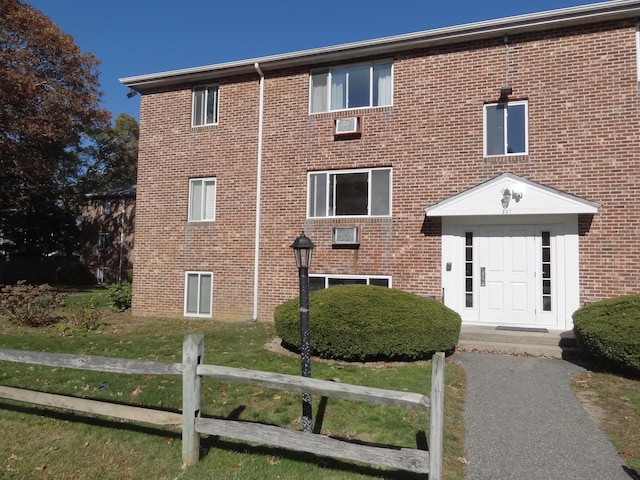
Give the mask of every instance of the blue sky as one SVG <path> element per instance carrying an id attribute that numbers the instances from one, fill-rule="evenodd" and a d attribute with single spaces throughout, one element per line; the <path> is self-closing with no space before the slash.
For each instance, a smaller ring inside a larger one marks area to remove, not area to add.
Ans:
<path id="1" fill-rule="evenodd" d="M 456 25 L 599 2 L 584 0 L 539 0 L 526 2 L 509 0 L 452 0 L 444 1 L 424 0 L 363 1 L 326 0 L 322 2 L 279 0 L 237 0 L 230 2 L 211 0 L 26 0 L 54 21 L 65 33 L 70 34 L 83 51 L 92 53 L 101 60 L 100 75 L 103 97 L 103 106 L 112 112 L 114 117 L 123 112 L 139 119 L 139 95 L 129 100 L 126 96 L 128 89 L 119 82 L 119 78 L 259 57 Z"/>

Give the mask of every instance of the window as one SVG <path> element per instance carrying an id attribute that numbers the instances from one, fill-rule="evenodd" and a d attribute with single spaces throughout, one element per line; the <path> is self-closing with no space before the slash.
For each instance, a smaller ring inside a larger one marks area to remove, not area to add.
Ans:
<path id="1" fill-rule="evenodd" d="M 198 86 L 193 89 L 193 99 L 192 126 L 198 126 L 213 125 L 218 123 L 219 86 L 215 85 L 209 86 Z"/>
<path id="2" fill-rule="evenodd" d="M 390 106 L 392 102 L 392 65 L 389 61 L 371 64 L 361 64 L 337 68 L 329 68 L 313 70 L 310 76 L 310 113 L 317 113 L 340 110 L 384 106 Z"/>
<path id="3" fill-rule="evenodd" d="M 96 272 L 96 280 L 98 284 L 103 284 L 107 283 L 108 278 L 107 275 L 107 271 L 106 267 L 99 267 Z"/>
<path id="4" fill-rule="evenodd" d="M 528 154 L 528 106 L 526 101 L 518 102 L 504 102 L 493 104 L 485 105 L 484 113 L 485 143 L 485 156 L 493 156 L 523 154 Z"/>
<path id="5" fill-rule="evenodd" d="M 212 305 L 212 273 L 208 272 L 186 272 L 185 277 L 185 289 L 184 316 L 211 317 Z"/>
<path id="6" fill-rule="evenodd" d="M 215 221 L 215 216 L 216 178 L 209 178 L 207 179 L 194 179 L 190 180 L 190 187 L 189 210 L 188 218 L 190 222 L 205 221 Z"/>
<path id="7" fill-rule="evenodd" d="M 101 250 L 105 250 L 107 247 L 109 238 L 109 234 L 107 233 L 99 233 L 98 244 L 98 249 Z"/>
<path id="8" fill-rule="evenodd" d="M 464 263 L 465 269 L 465 307 L 469 308 L 473 308 L 473 236 L 473 232 L 465 232 L 465 259 Z"/>
<path id="9" fill-rule="evenodd" d="M 102 200 L 101 205 L 101 212 L 103 215 L 107 215 L 111 214 L 111 202 L 112 201 L 104 199 L 106 200 Z"/>
<path id="10" fill-rule="evenodd" d="M 308 181 L 309 217 L 362 216 L 389 216 L 391 212 L 391 169 L 386 167 L 381 169 L 368 169 L 341 171 L 313 172 L 309 173 Z"/>
<path id="11" fill-rule="evenodd" d="M 391 287 L 391 277 L 385 276 L 362 276 L 340 275 L 331 276 L 329 275 L 309 275 L 309 286 L 310 291 L 318 290 L 338 285 L 349 285 L 353 284 L 374 285 L 389 288 Z"/>
<path id="12" fill-rule="evenodd" d="M 636 28 L 636 53 L 637 73 L 637 80 L 640 81 L 640 24 L 638 24 Z"/>
<path id="13" fill-rule="evenodd" d="M 542 310 L 545 312 L 552 312 L 552 275 L 551 242 L 551 233 L 548 231 L 541 231 L 541 249 L 542 247 L 541 255 L 542 261 L 541 265 L 542 271 L 541 285 L 542 289 Z"/>

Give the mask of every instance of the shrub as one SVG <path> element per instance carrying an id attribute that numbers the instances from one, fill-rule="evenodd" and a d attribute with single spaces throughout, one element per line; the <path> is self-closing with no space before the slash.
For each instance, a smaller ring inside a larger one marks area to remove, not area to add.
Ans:
<path id="1" fill-rule="evenodd" d="M 56 280 L 58 284 L 65 285 L 80 286 L 96 284 L 96 277 L 91 273 L 86 265 L 84 265 L 77 261 L 72 261 L 60 267 L 56 270 Z"/>
<path id="2" fill-rule="evenodd" d="M 437 351 L 452 351 L 458 342 L 461 320 L 458 314 L 437 301 L 398 290 L 383 287 L 359 285 L 346 285 L 310 292 L 310 340 L 312 353 L 321 357 L 357 361 L 386 359 L 391 360 L 411 360 L 428 358 Z M 300 338 L 299 315 L 299 298 L 294 298 L 278 306 L 275 311 L 275 328 L 285 347 L 299 349 Z"/>
<path id="3" fill-rule="evenodd" d="M 640 373 L 640 295 L 632 295 L 606 300 L 591 304 L 581 308 L 573 314 L 575 336 L 578 346 L 583 353 L 589 357 L 613 368 Z"/>
<path id="4" fill-rule="evenodd" d="M 107 287 L 107 295 L 109 300 L 109 304 L 114 311 L 123 312 L 131 308 L 132 296 L 132 287 L 130 283 L 124 282 L 125 283 L 112 284 Z"/>
<path id="5" fill-rule="evenodd" d="M 85 302 L 77 305 L 67 313 L 67 321 L 60 323 L 57 328 L 58 332 L 63 335 L 85 334 L 91 331 L 101 330 L 104 326 L 103 319 L 103 314 L 96 304 L 93 298 Z"/>
<path id="6" fill-rule="evenodd" d="M 64 305 L 65 295 L 55 291 L 48 285 L 30 285 L 23 281 L 19 281 L 16 285 L 7 285 L 2 288 L 0 296 L 0 309 L 7 314 L 10 320 L 14 323 L 22 326 L 37 327 L 49 325 L 57 322 L 61 317 L 57 314 L 58 308 Z"/>

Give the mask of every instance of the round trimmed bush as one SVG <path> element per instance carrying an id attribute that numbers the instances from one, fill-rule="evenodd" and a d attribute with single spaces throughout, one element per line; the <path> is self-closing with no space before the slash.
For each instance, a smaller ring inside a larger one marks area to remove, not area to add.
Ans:
<path id="1" fill-rule="evenodd" d="M 615 368 L 640 373 L 640 295 L 632 295 L 602 301 L 582 307 L 573 314 L 574 326 L 574 331 L 579 349 L 589 357 Z"/>
<path id="2" fill-rule="evenodd" d="M 459 338 L 461 319 L 457 313 L 435 300 L 418 296 L 407 292 L 377 286 L 355 285 L 343 285 L 310 292 L 310 321 L 311 353 L 320 357 L 353 361 L 378 360 L 412 360 L 428 358 L 437 351 L 449 352 L 455 348 Z M 294 298 L 278 306 L 274 313 L 276 331 L 285 347 L 299 351 L 300 339 L 299 310 L 299 298 Z"/>

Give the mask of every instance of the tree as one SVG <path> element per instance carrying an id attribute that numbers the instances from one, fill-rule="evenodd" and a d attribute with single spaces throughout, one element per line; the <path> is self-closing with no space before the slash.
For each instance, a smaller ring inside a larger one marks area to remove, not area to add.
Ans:
<path id="1" fill-rule="evenodd" d="M 81 157 L 76 154 L 87 135 L 94 135 L 109 122 L 110 113 L 98 106 L 101 95 L 97 70 L 99 62 L 93 55 L 82 53 L 71 37 L 60 30 L 57 25 L 37 10 L 19 0 L 0 0 L 0 234 L 13 242 L 20 251 L 39 254 L 62 249 L 69 251 L 73 248 L 73 238 L 66 234 L 75 229 L 75 213 L 71 207 L 78 177 L 84 171 Z"/>
<path id="2" fill-rule="evenodd" d="M 127 114 L 123 113 L 117 117 L 113 126 L 108 126 L 96 132 L 91 142 L 84 151 L 87 165 L 87 169 L 83 179 L 83 192 L 88 193 L 135 184 L 137 177 L 137 165 L 139 126 L 136 120 Z"/>

